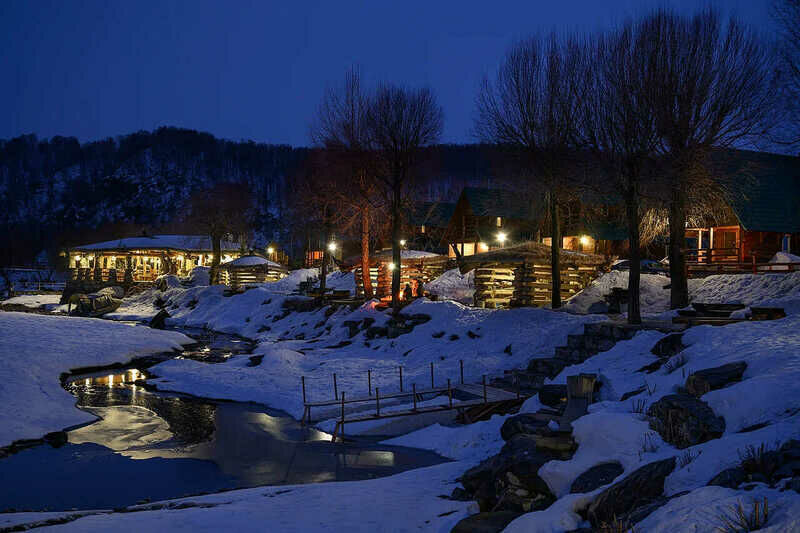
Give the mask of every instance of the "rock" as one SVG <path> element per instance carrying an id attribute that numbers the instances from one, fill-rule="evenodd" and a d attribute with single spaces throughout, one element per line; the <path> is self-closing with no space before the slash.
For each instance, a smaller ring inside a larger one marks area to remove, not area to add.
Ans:
<path id="1" fill-rule="evenodd" d="M 589 519 L 596 528 L 602 524 L 612 522 L 615 517 L 620 517 L 634 510 L 643 505 L 656 501 L 663 493 L 665 478 L 674 470 L 676 462 L 675 456 L 667 459 L 650 463 L 638 469 L 623 479 L 597 495 L 588 508 Z"/>
<path id="2" fill-rule="evenodd" d="M 513 511 L 497 511 L 495 512 L 484 512 L 473 515 L 462 520 L 451 530 L 451 533 L 498 533 L 505 529 L 512 521 L 524 513 Z"/>
<path id="3" fill-rule="evenodd" d="M 795 477 L 786 483 L 783 490 L 792 490 L 800 494 L 800 477 Z"/>
<path id="4" fill-rule="evenodd" d="M 651 349 L 651 353 L 662 358 L 669 358 L 683 351 L 687 347 L 682 343 L 683 333 L 674 333 L 665 336 L 656 343 Z"/>
<path id="5" fill-rule="evenodd" d="M 740 467 L 734 467 L 723 470 L 708 482 L 707 486 L 720 486 L 733 489 L 737 488 L 741 484 L 746 481 L 746 476 L 744 470 Z"/>
<path id="6" fill-rule="evenodd" d="M 716 415 L 710 407 L 704 402 L 691 396 L 683 394 L 666 395 L 650 406 L 646 412 L 650 418 L 650 427 L 659 433 L 663 439 L 679 448 L 684 448 L 720 437 L 725 430 L 725 422 L 723 418 Z"/>
<path id="7" fill-rule="evenodd" d="M 587 314 L 604 314 L 609 312 L 609 306 L 607 302 L 603 301 L 596 301 L 591 304 L 587 310 Z"/>
<path id="8" fill-rule="evenodd" d="M 535 445 L 526 435 L 518 435 L 505 445 L 501 453 L 486 460 L 464 473 L 460 480 L 466 490 L 478 503 L 481 510 L 486 511 L 495 509 L 528 512 L 545 508 L 555 500 L 547 485 L 538 475 L 539 468 L 552 458 L 536 450 Z"/>
<path id="9" fill-rule="evenodd" d="M 573 481 L 570 491 L 570 493 L 585 493 L 590 492 L 602 486 L 610 483 L 625 471 L 619 462 L 608 462 L 595 465 L 584 472 Z"/>
<path id="10" fill-rule="evenodd" d="M 455 501 L 471 501 L 472 499 L 470 495 L 461 487 L 456 487 L 448 498 Z"/>
<path id="11" fill-rule="evenodd" d="M 508 418 L 503 424 L 500 431 L 502 438 L 506 441 L 510 440 L 514 435 L 521 434 L 533 434 L 547 428 L 547 422 L 541 420 L 530 414 L 520 414 Z"/>
<path id="12" fill-rule="evenodd" d="M 259 366 L 262 362 L 264 358 L 263 354 L 259 355 L 257 355 L 249 356 L 249 361 L 247 365 L 248 367 L 252 367 Z"/>
<path id="13" fill-rule="evenodd" d="M 539 392 L 539 401 L 543 404 L 551 407 L 558 405 L 567 399 L 567 385 L 548 384 L 542 386 Z"/>
<path id="14" fill-rule="evenodd" d="M 156 329 L 165 329 L 165 320 L 170 317 L 169 313 L 165 310 L 162 309 L 152 318 L 149 324 L 150 327 Z"/>
<path id="15" fill-rule="evenodd" d="M 370 326 L 366 331 L 365 335 L 367 339 L 372 339 L 378 337 L 383 337 L 387 336 L 388 331 L 388 327 L 376 326 Z"/>
<path id="16" fill-rule="evenodd" d="M 101 294 L 110 296 L 114 298 L 121 299 L 125 297 L 125 291 L 123 287 L 119 286 L 108 286 L 110 287 L 105 287 L 97 291 L 97 294 Z"/>
<path id="17" fill-rule="evenodd" d="M 699 397 L 712 390 L 716 390 L 724 387 L 730 383 L 740 381 L 747 366 L 747 362 L 735 362 L 712 368 L 701 370 L 690 374 L 686 380 L 685 387 L 688 393 L 696 397 Z"/>
<path id="18" fill-rule="evenodd" d="M 559 374 L 567 364 L 565 360 L 554 358 L 538 358 L 530 360 L 527 369 L 530 372 L 543 374 L 549 378 L 552 378 Z"/>
<path id="19" fill-rule="evenodd" d="M 632 397 L 642 393 L 646 391 L 647 387 L 643 385 L 639 388 L 636 389 L 625 393 L 621 396 L 619 401 L 624 401 Z"/>

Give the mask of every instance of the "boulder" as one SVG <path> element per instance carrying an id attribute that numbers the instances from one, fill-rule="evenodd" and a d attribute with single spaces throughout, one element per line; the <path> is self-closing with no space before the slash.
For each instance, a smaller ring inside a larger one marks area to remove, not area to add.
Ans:
<path id="1" fill-rule="evenodd" d="M 669 358 L 683 351 L 687 347 L 682 343 L 683 333 L 673 333 L 668 335 L 667 335 L 658 341 L 651 349 L 651 353 L 662 358 Z"/>
<path id="2" fill-rule="evenodd" d="M 521 434 L 532 434 L 547 429 L 547 422 L 540 419 L 531 414 L 520 414 L 508 418 L 503 424 L 500 431 L 502 438 L 506 441 L 510 440 L 514 435 Z"/>
<path id="3" fill-rule="evenodd" d="M 97 291 L 97 294 L 106 295 L 110 296 L 114 298 L 121 299 L 125 297 L 125 291 L 123 287 L 119 286 L 108 286 L 110 287 L 105 287 Z"/>
<path id="4" fill-rule="evenodd" d="M 610 483 L 625 471 L 619 462 L 608 462 L 595 465 L 584 472 L 573 481 L 570 491 L 570 493 L 585 493 L 590 492 L 602 486 Z"/>
<path id="5" fill-rule="evenodd" d="M 747 367 L 747 363 L 742 361 L 702 370 L 690 374 L 686 380 L 685 387 L 688 393 L 698 398 L 709 391 L 720 389 L 731 383 L 740 381 L 744 372 Z"/>
<path id="6" fill-rule="evenodd" d="M 473 515 L 462 520 L 451 530 L 451 533 L 498 533 L 502 531 L 515 519 L 524 513 L 513 511 L 496 511 L 494 512 L 484 512 Z"/>
<path id="7" fill-rule="evenodd" d="M 149 324 L 150 327 L 156 329 L 165 329 L 165 320 L 170 317 L 169 313 L 165 310 L 162 309 L 152 318 Z"/>
<path id="8" fill-rule="evenodd" d="M 741 467 L 734 467 L 723 470 L 708 482 L 707 486 L 720 486 L 733 489 L 737 488 L 741 484 L 746 481 L 746 475 L 744 471 Z"/>
<path id="9" fill-rule="evenodd" d="M 567 395 L 567 385 L 549 384 L 542 386 L 539 392 L 539 400 L 542 404 L 553 407 L 562 403 L 562 401 L 566 401 Z"/>
<path id="10" fill-rule="evenodd" d="M 592 524 L 597 527 L 604 523 L 611 523 L 616 517 L 620 517 L 644 505 L 657 501 L 663 492 L 665 478 L 674 470 L 676 462 L 675 456 L 667 459 L 650 463 L 638 469 L 623 479 L 597 495 L 588 508 L 588 517 Z"/>
<path id="11" fill-rule="evenodd" d="M 659 433 L 663 439 L 679 448 L 684 448 L 720 437 L 725 429 L 725 422 L 723 418 L 716 415 L 710 407 L 704 402 L 691 396 L 683 394 L 671 394 L 663 397 L 648 408 L 647 414 L 650 418 L 650 427 Z"/>

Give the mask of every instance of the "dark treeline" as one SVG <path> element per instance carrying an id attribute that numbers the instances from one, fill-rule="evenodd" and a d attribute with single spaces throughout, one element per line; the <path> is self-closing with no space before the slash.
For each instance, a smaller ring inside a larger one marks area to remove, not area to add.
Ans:
<path id="1" fill-rule="evenodd" d="M 42 249 L 53 255 L 63 246 L 150 231 L 192 230 L 185 225 L 175 226 L 193 194 L 221 183 L 246 184 L 252 199 L 254 237 L 259 240 L 300 241 L 301 237 L 293 234 L 294 226 L 290 209 L 292 190 L 291 183 L 311 151 L 306 148 L 217 139 L 211 134 L 185 129 L 164 127 L 152 132 L 145 131 L 83 144 L 73 137 L 38 138 L 33 134 L 0 142 L 0 266 L 28 264 Z M 495 184 L 497 172 L 489 148 L 476 145 L 441 145 L 426 149 L 421 171 L 428 176 L 426 189 L 419 193 L 426 199 L 455 199 L 463 186 Z"/>

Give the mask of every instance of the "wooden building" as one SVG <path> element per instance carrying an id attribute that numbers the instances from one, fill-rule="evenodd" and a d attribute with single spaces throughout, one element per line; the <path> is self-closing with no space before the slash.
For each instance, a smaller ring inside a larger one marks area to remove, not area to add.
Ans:
<path id="1" fill-rule="evenodd" d="M 551 302 L 552 277 L 551 270 L 551 247 L 534 241 L 464 257 L 459 260 L 459 267 L 462 273 L 475 270 L 475 283 L 474 306 L 490 308 L 526 306 L 544 306 Z M 561 249 L 560 253 L 561 267 L 561 298 L 567 299 L 584 288 L 593 279 L 599 275 L 601 269 L 606 263 L 606 258 L 600 255 Z"/>
<path id="2" fill-rule="evenodd" d="M 420 282 L 423 286 L 440 276 L 445 271 L 448 261 L 446 256 L 418 250 L 401 250 L 401 294 L 407 283 L 411 286 L 413 292 L 416 296 Z M 374 296 L 380 299 L 391 299 L 391 281 L 394 268 L 391 249 L 385 249 L 370 255 L 370 274 Z M 343 267 L 350 270 L 354 273 L 357 296 L 363 298 L 364 292 L 361 260 L 360 256 L 355 256 L 344 261 Z"/>
<path id="3" fill-rule="evenodd" d="M 686 252 L 689 272 L 694 274 L 733 271 L 759 271 L 777 252 L 800 253 L 800 158 L 757 152 L 738 150 L 727 150 L 715 153 L 712 159 L 725 187 L 729 190 L 729 199 L 725 215 L 720 219 L 701 227 L 687 228 Z"/>
<path id="4" fill-rule="evenodd" d="M 132 282 L 151 281 L 162 274 L 188 275 L 195 266 L 211 266 L 213 254 L 211 239 L 207 236 L 189 235 L 144 235 L 72 247 L 68 251 L 68 263 L 72 279 L 90 279 L 94 281 L 125 282 L 126 271 Z M 241 255 L 241 246 L 237 243 L 223 240 L 221 247 L 221 262 L 231 261 Z"/>
<path id="5" fill-rule="evenodd" d="M 283 278 L 288 274 L 287 267 L 257 255 L 246 255 L 225 263 L 220 266 L 220 274 L 222 283 L 227 285 L 235 289 L 266 282 L 273 282 Z"/>
<path id="6" fill-rule="evenodd" d="M 443 242 L 444 233 L 454 213 L 456 204 L 445 202 L 422 202 L 413 205 L 405 217 L 408 246 L 413 249 L 445 254 L 447 253 L 447 244 Z"/>
<path id="7" fill-rule="evenodd" d="M 535 239 L 540 220 L 543 212 L 541 203 L 536 197 L 517 191 L 470 187 L 465 187 L 459 197 L 443 236 L 443 240 L 448 246 L 448 256 L 453 257 L 464 257 L 493 250 L 497 248 Z"/>

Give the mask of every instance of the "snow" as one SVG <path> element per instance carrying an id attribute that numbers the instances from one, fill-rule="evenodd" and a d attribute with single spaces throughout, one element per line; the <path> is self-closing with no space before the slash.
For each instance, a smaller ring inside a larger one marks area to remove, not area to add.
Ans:
<path id="1" fill-rule="evenodd" d="M 275 268 L 283 268 L 281 265 L 262 257 L 254 255 L 246 255 L 222 264 L 222 266 L 249 266 L 268 265 Z"/>
<path id="2" fill-rule="evenodd" d="M 47 316 L 22 313 L 1 312 L 0 317 L 0 353 L 4 362 L 0 367 L 0 404 L 5 412 L 14 415 L 5 417 L 0 427 L 0 446 L 5 446 L 17 440 L 40 438 L 47 433 L 94 420 L 95 416 L 75 408 L 75 398 L 62 388 L 59 382 L 60 374 L 76 368 L 126 362 L 138 356 L 177 349 L 194 341 L 180 333 L 154 330 L 96 319 Z"/>
<path id="3" fill-rule="evenodd" d="M 584 314 L 589 312 L 592 304 L 605 301 L 605 296 L 610 295 L 612 288 L 628 288 L 629 271 L 614 270 L 605 274 L 594 280 L 580 292 L 573 296 L 565 303 L 564 308 L 567 312 Z M 669 278 L 661 275 L 651 274 L 641 274 L 640 287 L 641 306 L 644 311 L 655 313 L 669 310 L 670 291 L 662 288 L 669 284 Z"/>
<path id="4" fill-rule="evenodd" d="M 61 296 L 60 294 L 31 294 L 29 295 L 21 295 L 8 299 L 0 301 L 0 305 L 20 305 L 31 308 L 48 307 L 58 306 Z"/>
<path id="5" fill-rule="evenodd" d="M 452 300 L 467 304 L 472 304 L 474 293 L 474 270 L 462 275 L 459 269 L 455 268 L 444 272 L 441 276 L 427 284 L 425 287 L 432 295 L 437 295 L 440 300 Z"/>
<path id="6" fill-rule="evenodd" d="M 211 237 L 199 235 L 154 235 L 150 236 L 128 237 L 120 239 L 88 244 L 74 247 L 74 250 L 88 251 L 103 250 L 132 249 L 166 249 L 188 251 L 212 251 Z M 240 249 L 240 245 L 234 242 L 222 240 L 221 245 L 222 251 L 235 251 Z"/>
<path id="7" fill-rule="evenodd" d="M 794 255 L 787 252 L 777 252 L 769 261 L 769 263 L 800 263 L 800 256 Z"/>

